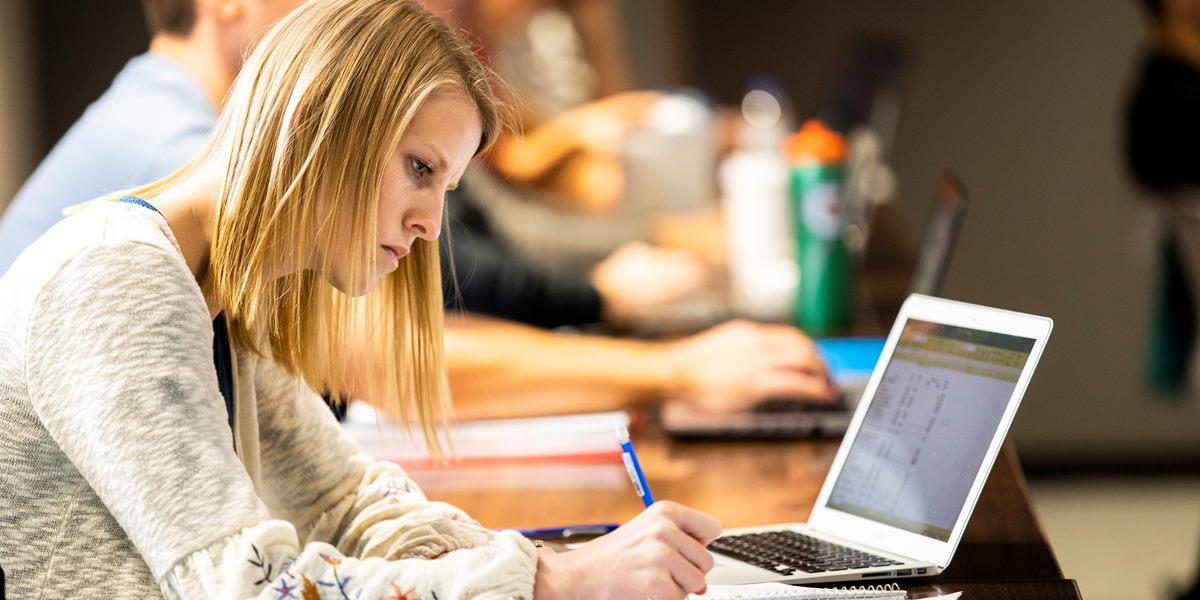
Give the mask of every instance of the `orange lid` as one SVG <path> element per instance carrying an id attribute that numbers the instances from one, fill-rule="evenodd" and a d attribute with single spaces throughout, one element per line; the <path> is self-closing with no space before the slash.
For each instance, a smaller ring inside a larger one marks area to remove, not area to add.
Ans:
<path id="1" fill-rule="evenodd" d="M 788 137 L 784 144 L 783 150 L 785 158 L 792 163 L 808 162 L 827 163 L 841 162 L 845 159 L 847 152 L 847 145 L 844 137 L 838 133 L 828 128 L 821 120 L 812 119 L 805 122 L 797 132 Z"/>

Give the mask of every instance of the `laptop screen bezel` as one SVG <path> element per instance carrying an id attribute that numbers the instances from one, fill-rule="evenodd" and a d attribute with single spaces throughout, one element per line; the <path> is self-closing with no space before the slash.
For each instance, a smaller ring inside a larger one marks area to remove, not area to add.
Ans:
<path id="1" fill-rule="evenodd" d="M 809 518 L 808 525 L 817 531 L 942 567 L 947 566 L 960 540 L 1042 353 L 1053 324 L 1048 318 L 914 294 L 905 300 L 839 449 Z M 836 483 L 884 372 L 891 359 L 903 328 L 910 319 L 1031 338 L 1035 341 L 1029 358 L 1020 375 L 971 487 L 961 512 L 948 539 L 942 541 L 828 507 L 828 500 Z"/>

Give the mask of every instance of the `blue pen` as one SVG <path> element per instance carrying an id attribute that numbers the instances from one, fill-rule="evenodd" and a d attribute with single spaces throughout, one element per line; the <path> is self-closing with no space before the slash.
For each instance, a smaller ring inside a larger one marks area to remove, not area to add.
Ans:
<path id="1" fill-rule="evenodd" d="M 645 477 L 630 439 L 627 428 L 623 426 L 616 429 L 616 433 L 622 449 L 622 459 L 634 487 L 635 492 L 642 500 L 646 507 L 651 506 L 655 501 Z"/>

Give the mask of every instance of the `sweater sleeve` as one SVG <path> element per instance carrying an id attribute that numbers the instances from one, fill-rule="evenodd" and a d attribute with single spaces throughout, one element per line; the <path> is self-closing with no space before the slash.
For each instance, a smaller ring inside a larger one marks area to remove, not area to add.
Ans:
<path id="1" fill-rule="evenodd" d="M 438 560 L 351 557 L 333 544 L 314 541 L 303 545 L 295 524 L 270 513 L 235 454 L 212 362 L 211 323 L 203 298 L 181 259 L 166 248 L 138 242 L 91 245 L 66 264 L 40 292 L 30 323 L 27 371 L 33 407 L 46 428 L 124 530 L 168 598 L 324 597 L 377 598 L 531 598 L 536 555 L 530 545 L 513 534 L 494 535 L 475 529 L 473 538 L 464 534 L 474 523 L 452 521 L 440 508 L 415 497 L 400 499 L 409 517 L 389 535 L 469 540 L 454 547 L 478 546 L 451 553 Z M 345 547 L 350 539 L 371 540 L 370 532 L 353 538 L 340 529 L 354 524 L 367 533 L 394 515 L 369 506 L 392 504 L 391 485 L 365 459 L 353 459 L 357 481 L 342 482 L 346 492 L 313 519 L 312 532 L 336 521 L 338 533 L 329 538 Z M 381 519 L 337 518 L 339 511 L 345 515 L 380 514 Z M 339 488 L 317 493 L 322 500 L 338 497 Z M 307 499 L 305 488 L 297 488 L 298 499 Z"/>
<path id="2" fill-rule="evenodd" d="M 453 552 L 437 560 L 417 559 L 347 558 L 328 543 L 313 542 L 301 547 L 292 528 L 282 521 L 268 521 L 220 540 L 189 556 L 172 569 L 160 584 L 167 598 L 255 598 L 268 599 L 291 598 L 327 598 L 435 600 L 529 600 L 532 596 L 533 563 L 537 560 L 527 541 L 511 531 L 497 535 L 489 547 Z M 513 561 L 514 557 L 528 558 L 523 561 Z"/>
<path id="3" fill-rule="evenodd" d="M 262 460 L 263 498 L 271 512 L 296 524 L 305 540 L 330 543 L 344 553 L 361 557 L 402 558 L 415 557 L 436 558 L 453 551 L 492 545 L 496 536 L 453 505 L 428 500 L 419 487 L 397 464 L 370 459 L 338 423 L 320 397 L 273 362 L 260 360 L 255 374 L 259 403 L 259 425 Z"/>

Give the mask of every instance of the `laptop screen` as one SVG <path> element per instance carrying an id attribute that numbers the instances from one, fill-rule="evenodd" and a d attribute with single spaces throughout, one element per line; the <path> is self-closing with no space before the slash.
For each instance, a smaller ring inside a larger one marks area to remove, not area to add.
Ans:
<path id="1" fill-rule="evenodd" d="M 1032 350 L 1035 339 L 911 319 L 907 321 L 828 500 L 827 507 L 942 541 L 948 540 Z"/>

